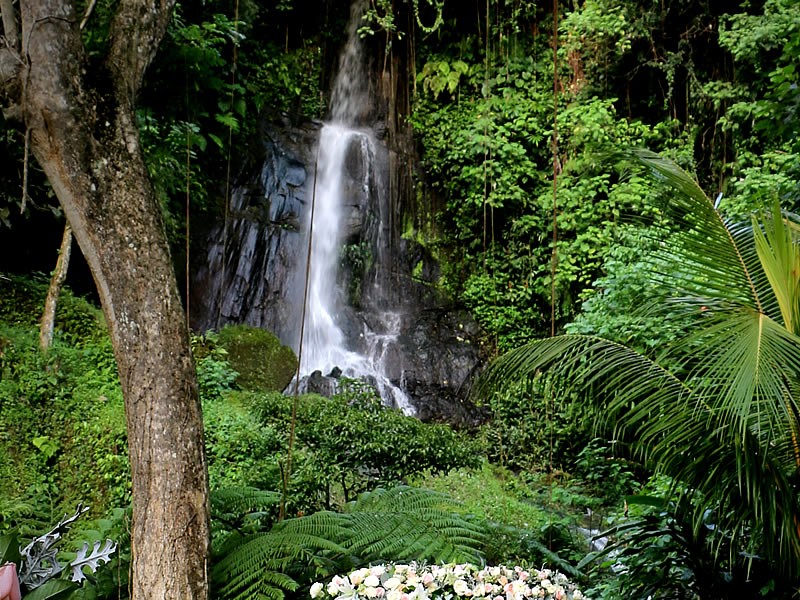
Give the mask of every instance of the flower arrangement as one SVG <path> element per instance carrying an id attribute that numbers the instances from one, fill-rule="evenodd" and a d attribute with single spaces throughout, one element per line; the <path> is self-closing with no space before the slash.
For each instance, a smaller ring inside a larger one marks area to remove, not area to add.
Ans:
<path id="1" fill-rule="evenodd" d="M 408 564 L 388 564 L 359 569 L 345 576 L 335 576 L 326 584 L 318 582 L 311 586 L 310 593 L 312 600 L 457 600 L 463 598 L 486 600 L 521 600 L 534 599 L 557 600 L 580 600 L 585 598 L 579 589 L 562 573 L 548 569 L 528 571 L 518 566 L 512 567 L 497 566 L 480 568 L 471 564 L 457 564 L 433 565 L 412 563 Z"/>

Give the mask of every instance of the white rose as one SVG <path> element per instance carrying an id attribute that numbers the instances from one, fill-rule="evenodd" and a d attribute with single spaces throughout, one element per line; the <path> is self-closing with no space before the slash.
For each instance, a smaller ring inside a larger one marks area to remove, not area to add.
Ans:
<path id="1" fill-rule="evenodd" d="M 369 572 L 367 569 L 363 568 L 357 570 L 350 574 L 349 578 L 353 585 L 356 586 L 360 584 L 365 578 Z"/>
<path id="2" fill-rule="evenodd" d="M 391 589 L 386 595 L 386 600 L 401 600 L 402 595 L 400 591 L 396 589 Z"/>
<path id="3" fill-rule="evenodd" d="M 318 598 L 321 594 L 324 587 L 322 583 L 316 582 L 311 586 L 310 591 L 310 595 L 312 599 Z"/>
<path id="4" fill-rule="evenodd" d="M 457 579 L 453 584 L 453 589 L 455 593 L 459 596 L 465 596 L 469 590 L 468 584 L 462 579 Z"/>
<path id="5" fill-rule="evenodd" d="M 372 574 L 364 578 L 364 585 L 373 588 L 377 587 L 381 584 L 379 579 L 376 575 Z"/>
<path id="6" fill-rule="evenodd" d="M 400 579 L 396 577 L 392 577 L 384 582 L 383 586 L 388 590 L 393 590 L 399 587 L 402 583 Z"/>

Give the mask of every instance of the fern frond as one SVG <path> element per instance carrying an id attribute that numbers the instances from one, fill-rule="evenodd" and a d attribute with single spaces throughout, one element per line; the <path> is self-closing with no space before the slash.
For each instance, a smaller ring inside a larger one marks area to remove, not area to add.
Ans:
<path id="1" fill-rule="evenodd" d="M 216 564 L 212 570 L 212 579 L 219 584 L 221 597 L 228 599 L 247 599 L 256 597 L 260 594 L 269 600 L 282 600 L 284 591 L 296 590 L 299 584 L 286 573 L 296 564 L 306 562 L 319 551 L 344 552 L 343 548 L 337 544 L 326 539 L 284 527 L 281 531 L 273 531 L 249 536 Z"/>
<path id="2" fill-rule="evenodd" d="M 223 488 L 210 492 L 211 515 L 226 514 L 233 514 L 240 515 L 263 510 L 275 505 L 281 500 L 278 492 L 262 490 L 247 486 Z"/>
<path id="3" fill-rule="evenodd" d="M 455 501 L 443 494 L 430 490 L 405 486 L 399 486 L 389 489 L 379 489 L 363 494 L 347 507 L 345 515 L 349 517 L 351 535 L 346 544 L 351 553 L 359 556 L 367 562 L 381 560 L 426 560 L 434 562 L 446 562 L 459 561 L 480 563 L 482 559 L 479 549 L 485 534 L 482 529 L 454 512 Z"/>

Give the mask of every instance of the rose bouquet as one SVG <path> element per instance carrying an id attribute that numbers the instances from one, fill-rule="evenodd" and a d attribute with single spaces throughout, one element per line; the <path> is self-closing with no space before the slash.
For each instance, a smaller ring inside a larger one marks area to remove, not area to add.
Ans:
<path id="1" fill-rule="evenodd" d="M 345 576 L 335 576 L 326 584 L 318 582 L 311 585 L 310 594 L 313 600 L 456 600 L 463 598 L 486 600 L 521 600 L 534 599 L 557 600 L 579 600 L 585 598 L 580 590 L 561 573 L 547 569 L 540 570 L 501 566 L 480 568 L 471 564 L 432 565 L 412 563 L 379 565 L 359 569 Z"/>

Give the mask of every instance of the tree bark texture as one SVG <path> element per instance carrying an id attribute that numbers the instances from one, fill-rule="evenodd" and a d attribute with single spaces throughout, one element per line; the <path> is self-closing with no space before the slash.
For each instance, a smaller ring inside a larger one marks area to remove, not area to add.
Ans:
<path id="1" fill-rule="evenodd" d="M 209 547 L 208 486 L 203 443 L 202 417 L 188 335 L 159 205 L 143 160 L 135 117 L 135 98 L 145 72 L 165 32 L 175 0 L 119 0 L 105 60 L 90 60 L 82 45 L 75 5 L 68 0 L 20 0 L 21 52 L 8 45 L 0 50 L 0 91 L 6 116 L 19 116 L 30 133 L 31 151 L 49 178 L 94 277 L 111 334 L 125 401 L 133 494 L 132 557 L 132 594 L 137 599 L 206 599 L 208 594 L 206 561 Z"/>
<path id="2" fill-rule="evenodd" d="M 55 317 L 59 295 L 67 275 L 70 261 L 72 242 L 72 230 L 68 221 L 65 225 L 58 257 L 51 279 L 45 301 L 40 327 L 40 349 L 46 353 L 53 341 Z"/>

